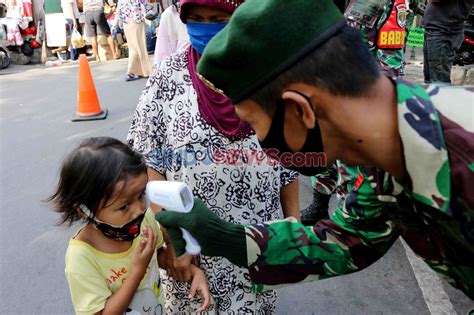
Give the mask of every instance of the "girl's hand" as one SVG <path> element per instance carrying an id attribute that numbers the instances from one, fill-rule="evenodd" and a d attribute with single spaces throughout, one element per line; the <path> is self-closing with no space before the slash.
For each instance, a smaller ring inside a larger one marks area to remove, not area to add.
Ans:
<path id="1" fill-rule="evenodd" d="M 195 265 L 191 265 L 192 268 L 193 278 L 189 295 L 190 300 L 195 296 L 196 292 L 197 292 L 201 299 L 201 306 L 195 312 L 201 312 L 205 311 L 210 307 L 211 297 L 206 277 L 203 271 L 196 266 Z"/>
<path id="2" fill-rule="evenodd" d="M 156 233 L 152 230 L 151 225 L 148 224 L 142 232 L 142 236 L 143 238 L 138 246 L 135 250 L 132 257 L 132 272 L 143 278 L 149 265 L 151 259 L 155 251 L 156 247 L 157 237 Z"/>

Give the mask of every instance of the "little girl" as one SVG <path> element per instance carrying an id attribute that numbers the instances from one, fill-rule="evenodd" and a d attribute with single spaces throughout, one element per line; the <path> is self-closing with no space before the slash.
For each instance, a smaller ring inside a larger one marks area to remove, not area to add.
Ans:
<path id="1" fill-rule="evenodd" d="M 121 314 L 130 312 L 136 314 L 164 314 L 164 303 L 159 278 L 158 265 L 163 267 L 170 255 L 163 246 L 163 235 L 154 217 L 154 213 L 146 205 L 145 189 L 148 180 L 145 164 L 141 156 L 126 145 L 115 139 L 103 137 L 87 139 L 67 157 L 63 163 L 56 192 L 49 199 L 62 217 L 61 224 L 68 223 L 70 227 L 74 222 L 82 221 L 86 224 L 70 239 L 66 255 L 66 275 L 69 285 L 73 304 L 77 314 Z M 210 294 L 204 273 L 197 267 L 192 265 L 192 283 L 190 297 L 197 291 L 203 302 L 197 312 L 206 310 L 210 303 Z"/>

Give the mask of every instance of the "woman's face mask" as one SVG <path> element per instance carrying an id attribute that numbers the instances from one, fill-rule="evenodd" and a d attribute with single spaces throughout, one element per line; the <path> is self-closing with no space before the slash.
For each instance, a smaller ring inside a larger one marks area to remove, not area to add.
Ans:
<path id="1" fill-rule="evenodd" d="M 135 239 L 140 233 L 141 228 L 141 224 L 145 216 L 146 210 L 136 218 L 125 224 L 120 226 L 115 226 L 99 220 L 93 216 L 92 212 L 84 204 L 80 204 L 80 208 L 86 216 L 93 220 L 93 223 L 96 228 L 100 230 L 103 235 L 107 237 L 115 240 L 124 241 L 131 241 Z"/>
<path id="2" fill-rule="evenodd" d="M 206 46 L 211 39 L 220 31 L 226 26 L 228 22 L 215 23 L 193 22 L 187 22 L 186 25 L 187 29 L 190 39 L 192 45 L 196 51 L 200 54 L 202 54 Z"/>

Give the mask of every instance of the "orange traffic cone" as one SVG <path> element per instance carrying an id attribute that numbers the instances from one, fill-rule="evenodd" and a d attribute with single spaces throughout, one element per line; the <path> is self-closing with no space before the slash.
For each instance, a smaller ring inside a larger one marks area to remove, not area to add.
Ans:
<path id="1" fill-rule="evenodd" d="M 79 56 L 78 102 L 78 109 L 71 121 L 77 121 L 96 120 L 105 119 L 107 115 L 107 108 L 103 112 L 100 106 L 90 69 L 86 56 L 83 54 Z"/>

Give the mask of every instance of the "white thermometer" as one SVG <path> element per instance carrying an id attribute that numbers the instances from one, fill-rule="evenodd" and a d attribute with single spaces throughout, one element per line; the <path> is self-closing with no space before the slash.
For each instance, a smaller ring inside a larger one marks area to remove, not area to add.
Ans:
<path id="1" fill-rule="evenodd" d="M 188 186 L 184 182 L 164 181 L 152 181 L 147 184 L 146 190 L 146 194 L 149 201 L 162 207 L 168 211 L 174 211 L 184 213 L 190 212 L 194 205 L 193 196 Z M 181 228 L 185 242 L 186 240 L 186 252 L 191 255 L 196 255 L 201 252 L 201 248 L 198 243 L 187 230 Z"/>

